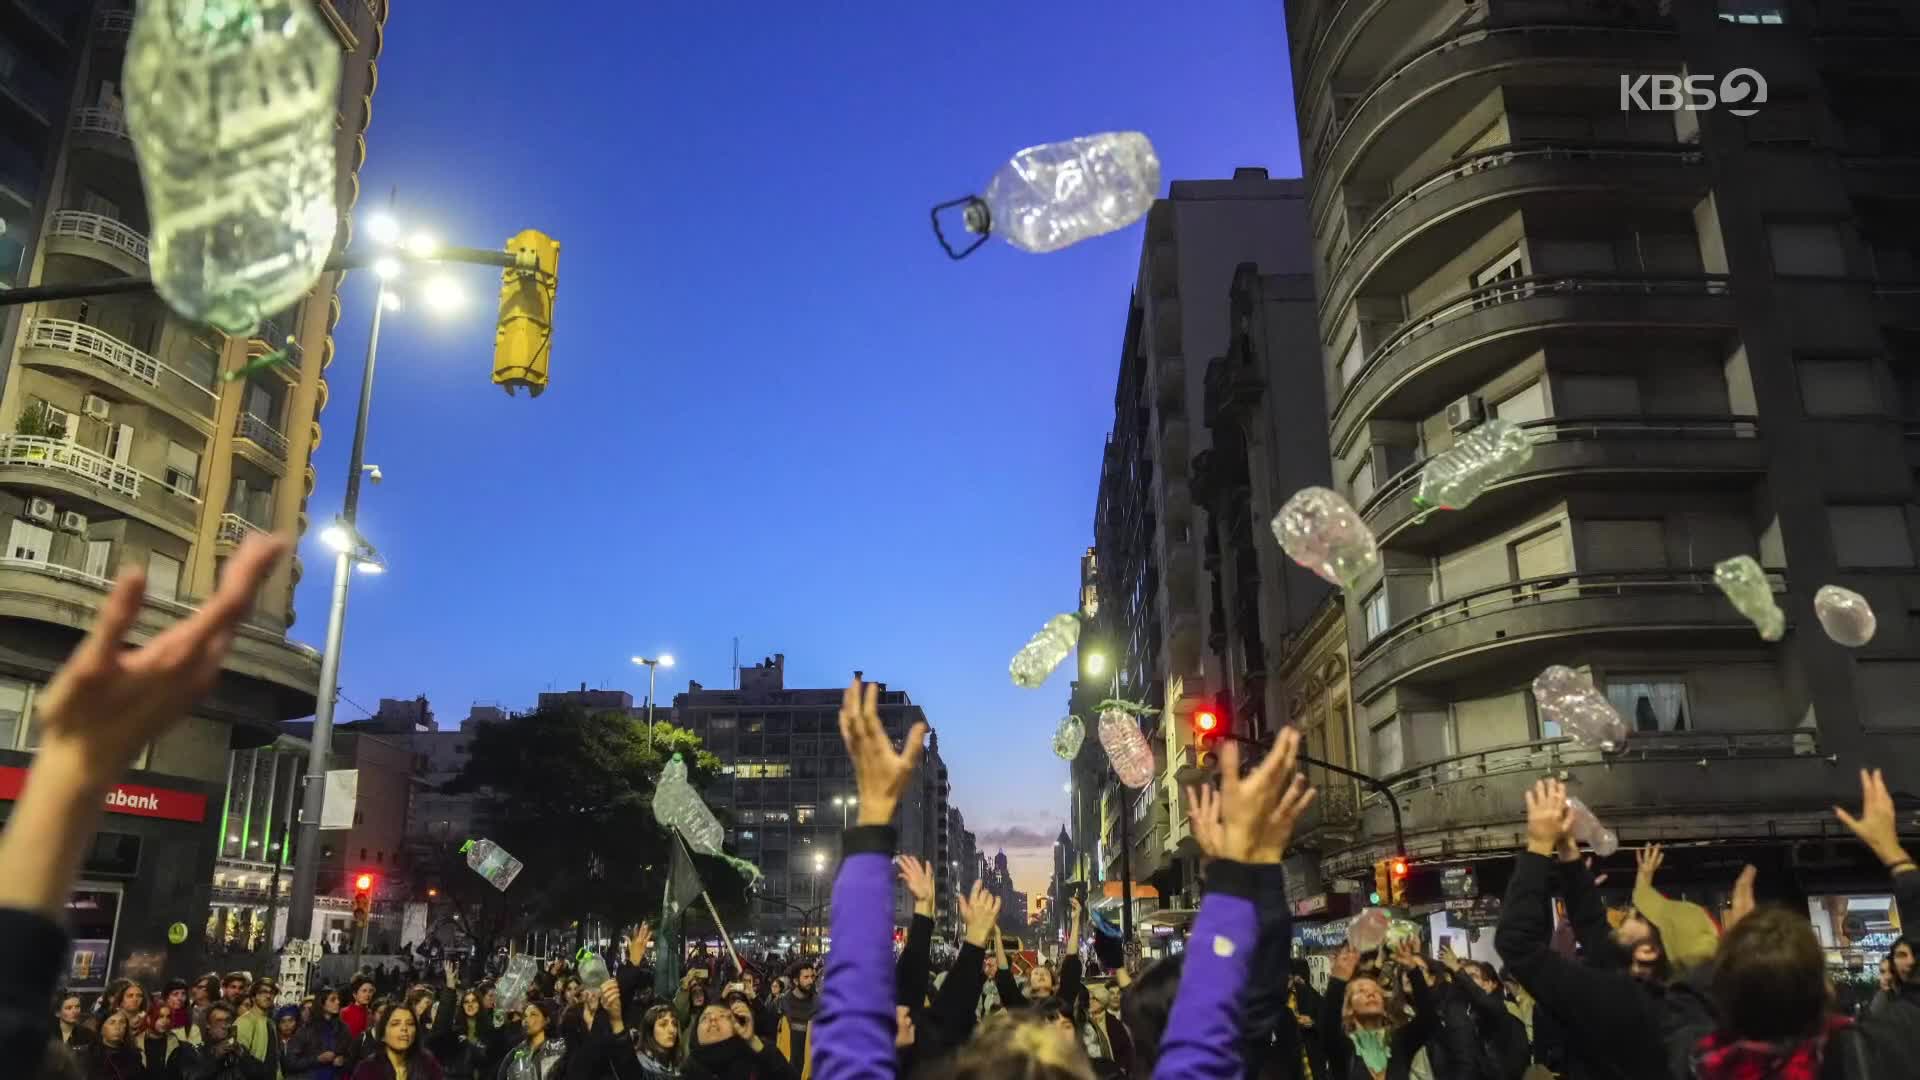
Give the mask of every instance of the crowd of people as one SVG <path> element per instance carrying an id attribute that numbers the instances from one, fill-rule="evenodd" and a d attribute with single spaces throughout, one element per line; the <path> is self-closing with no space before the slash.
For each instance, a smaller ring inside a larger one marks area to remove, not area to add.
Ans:
<path id="1" fill-rule="evenodd" d="M 58 921 L 110 786 L 140 748 L 178 721 L 214 681 L 240 619 L 286 544 L 254 537 L 235 554 L 217 592 L 201 609 L 136 649 L 122 645 L 143 598 L 137 571 L 117 584 L 92 631 L 41 697 L 42 745 L 0 838 L 0 1060 L 16 1075 L 113 1080 L 632 1080 L 656 1077 L 825 1080 L 915 1075 L 935 1078 L 1272 1077 L 1287 1080 L 1531 1080 L 1535 1077 L 1731 1080 L 1862 1080 L 1920 1076 L 1920 990 L 1909 940 L 1886 957 L 1880 993 L 1854 1016 L 1837 1009 L 1822 949 L 1805 912 L 1759 905 L 1751 866 L 1733 882 L 1731 907 L 1717 915 L 1654 890 L 1660 849 L 1642 851 L 1632 908 L 1610 914 L 1573 839 L 1565 784 L 1543 779 L 1526 794 L 1525 833 L 1493 937 L 1500 968 L 1406 937 L 1367 956 L 1344 948 L 1319 989 L 1295 958 L 1282 862 L 1293 828 L 1315 794 L 1297 770 L 1298 732 L 1283 729 L 1262 761 L 1243 771 L 1235 743 L 1224 746 L 1218 782 L 1188 792 L 1193 835 L 1205 856 L 1206 892 L 1184 952 L 1141 969 L 1092 978 L 1079 953 L 1079 902 L 1060 961 L 1015 974 L 995 933 L 999 901 L 984 888 L 960 899 L 964 939 L 945 971 L 933 972 L 934 876 L 917 860 L 895 857 L 891 817 L 921 754 L 922 724 L 897 745 L 883 731 L 872 685 L 848 687 L 839 720 L 858 789 L 858 824 L 847 830 L 830 909 L 832 952 L 825 964 L 696 966 L 669 996 L 656 994 L 642 925 L 603 984 L 585 986 L 563 960 L 550 963 L 523 1000 L 501 1001 L 497 986 L 449 961 L 434 982 L 380 983 L 366 974 L 285 1005 L 274 982 L 238 972 L 149 988 L 123 978 L 92 1003 L 54 991 L 68 941 Z M 1879 772 L 1861 772 L 1861 811 L 1834 813 L 1886 868 L 1901 915 L 1920 910 L 1920 873 L 1900 841 L 1893 800 Z M 896 872 L 916 898 L 915 916 L 896 952 L 890 899 Z M 1569 941 L 1557 940 L 1554 897 L 1564 905 Z"/>

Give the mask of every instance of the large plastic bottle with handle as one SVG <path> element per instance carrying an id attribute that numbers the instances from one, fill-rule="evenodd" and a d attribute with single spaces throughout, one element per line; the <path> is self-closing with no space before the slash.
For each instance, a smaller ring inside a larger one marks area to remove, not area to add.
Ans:
<path id="1" fill-rule="evenodd" d="M 1160 164 L 1151 142 L 1140 132 L 1108 132 L 1021 149 L 992 176 L 978 200 L 968 208 L 966 224 L 970 231 L 1000 236 L 1013 246 L 1032 253 L 1048 253 L 1127 226 L 1149 211 L 1160 186 Z"/>
<path id="2" fill-rule="evenodd" d="M 610 977 L 609 968 L 599 952 L 589 947 L 582 947 L 575 956 L 578 975 L 584 988 L 596 992 Z"/>
<path id="3" fill-rule="evenodd" d="M 461 850 L 469 867 L 499 890 L 505 891 L 523 868 L 522 862 L 495 843 L 486 839 L 469 839 L 462 846 Z"/>
<path id="4" fill-rule="evenodd" d="M 665 828 L 677 828 L 694 850 L 707 854 L 719 854 L 724 840 L 724 829 L 689 782 L 687 765 L 680 754 L 675 753 L 662 770 L 652 805 L 657 821 Z"/>

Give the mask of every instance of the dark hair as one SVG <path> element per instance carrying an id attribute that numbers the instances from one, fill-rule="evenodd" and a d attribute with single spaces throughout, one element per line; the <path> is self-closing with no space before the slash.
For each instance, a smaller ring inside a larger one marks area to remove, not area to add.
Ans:
<path id="1" fill-rule="evenodd" d="M 1302 957 L 1291 958 L 1289 965 L 1290 977 L 1304 979 L 1311 979 L 1310 967 L 1306 959 Z"/>
<path id="2" fill-rule="evenodd" d="M 658 1063 L 675 1067 L 684 1059 L 687 1043 L 686 1033 L 680 1032 L 674 1047 L 670 1049 L 660 1045 L 654 1035 L 654 1027 L 662 1016 L 673 1017 L 677 1021 L 677 1016 L 672 1005 L 663 1003 L 652 1006 L 643 1015 L 639 1036 L 639 1052 Z"/>
<path id="3" fill-rule="evenodd" d="M 1738 1038 L 1772 1042 L 1806 1037 L 1818 1029 L 1828 1004 L 1824 952 L 1807 918 L 1777 907 L 1761 907 L 1744 917 L 1728 930 L 1720 942 L 1709 992 L 1720 1018 L 1720 1027 Z"/>
<path id="4" fill-rule="evenodd" d="M 1063 1040 L 1047 1026 L 1034 1021 L 1025 1009 L 1020 1014 L 1001 1012 L 985 1020 L 974 1036 L 956 1052 L 939 1058 L 914 1075 L 920 1080 L 1091 1080 L 1096 1075 L 1079 1039 Z"/>
<path id="5" fill-rule="evenodd" d="M 229 1022 L 233 1021 L 235 1014 L 233 1007 L 222 1000 L 210 1003 L 204 1015 L 203 1021 L 210 1022 L 215 1012 L 225 1013 Z"/>
<path id="6" fill-rule="evenodd" d="M 357 995 L 358 990 L 363 986 L 374 986 L 374 980 L 365 975 L 355 975 L 349 982 L 348 991 L 345 997 L 350 999 Z"/>
<path id="7" fill-rule="evenodd" d="M 1155 962 L 1136 978 L 1122 1000 L 1122 1019 L 1132 1039 L 1135 1057 L 1128 1075 L 1151 1076 L 1183 969 L 1183 954 L 1177 954 Z"/>
<path id="8" fill-rule="evenodd" d="M 408 1076 L 417 1076 L 426 1073 L 426 1067 L 418 1067 L 423 1059 L 430 1056 L 425 1046 L 426 1038 L 420 1018 L 406 1004 L 394 1004 L 382 1012 L 375 1035 L 375 1042 L 379 1048 L 376 1052 L 376 1057 L 383 1056 L 387 1051 L 385 1040 L 388 1027 L 396 1013 L 404 1011 L 415 1024 L 415 1037 L 403 1056 L 407 1064 Z"/>
<path id="9" fill-rule="evenodd" d="M 797 978 L 799 973 L 803 970 L 814 970 L 816 965 L 811 959 L 803 958 L 794 962 L 788 969 L 788 975 L 793 978 Z"/>
<path id="10" fill-rule="evenodd" d="M 1055 995 L 1050 995 L 1035 1001 L 1031 1002 L 1027 1010 L 1033 1019 L 1039 1021 L 1051 1021 L 1056 1018 L 1064 1018 L 1071 1020 L 1075 1017 L 1072 1005 L 1062 997 Z"/>
<path id="11" fill-rule="evenodd" d="M 1467 967 L 1474 969 L 1481 979 L 1500 985 L 1502 980 L 1500 973 L 1492 964 L 1484 961 L 1469 961 L 1465 962 Z"/>
<path id="12" fill-rule="evenodd" d="M 166 981 L 161 992 L 162 997 L 176 990 L 184 991 L 190 988 L 188 984 L 184 979 L 174 978 Z"/>

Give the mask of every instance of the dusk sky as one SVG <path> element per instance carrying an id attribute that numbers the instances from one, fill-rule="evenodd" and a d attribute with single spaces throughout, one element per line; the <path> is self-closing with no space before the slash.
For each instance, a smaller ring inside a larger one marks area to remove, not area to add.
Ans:
<path id="1" fill-rule="evenodd" d="M 362 179 L 361 217 L 397 186 L 399 216 L 451 243 L 495 248 L 523 227 L 539 228 L 562 242 L 551 387 L 539 400 L 511 399 L 489 382 L 497 272 L 463 270 L 473 304 L 457 319 L 433 320 L 418 303 L 386 319 L 367 454 L 386 480 L 363 491 L 361 528 L 391 561 L 392 573 L 353 582 L 341 685 L 343 722 L 387 698 L 427 694 L 443 724 L 457 723 L 475 701 L 529 707 L 538 691 L 592 685 L 646 692 L 630 655 L 671 651 L 681 663 L 658 687 L 663 704 L 689 681 L 727 687 L 734 636 L 745 664 L 784 652 L 789 686 L 841 686 L 856 668 L 911 695 L 938 729 L 959 805 L 987 855 L 1004 843 L 1023 890 L 1044 889 L 1051 843 L 1064 819 L 1066 766 L 1047 746 L 1068 699 L 1067 672 L 1032 692 L 1011 685 L 1007 660 L 1050 615 L 1075 608 L 1141 233 L 1140 225 L 1050 256 L 1028 256 L 996 240 L 961 264 L 939 252 L 927 208 L 976 190 L 1018 148 L 1105 130 L 1144 130 L 1159 150 L 1164 180 L 1218 178 L 1251 164 L 1288 178 L 1300 173 L 1280 3 L 1230 0 L 1199 11 L 1166 2 L 792 5 L 580 2 L 541 7 L 406 0 L 388 26 Z M 314 537 L 339 508 L 374 279 L 356 274 L 344 289 L 294 636 L 318 646 L 324 636 L 331 562 Z"/>

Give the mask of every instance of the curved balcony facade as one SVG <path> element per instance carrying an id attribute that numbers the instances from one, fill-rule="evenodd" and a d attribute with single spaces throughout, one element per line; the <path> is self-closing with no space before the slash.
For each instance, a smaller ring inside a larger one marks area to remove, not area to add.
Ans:
<path id="1" fill-rule="evenodd" d="M 199 498 L 91 449 L 64 440 L 33 436 L 0 436 L 0 483 L 40 491 L 64 503 L 77 502 L 89 516 L 132 516 L 188 542 L 195 539 L 201 504 Z"/>
<path id="2" fill-rule="evenodd" d="M 22 339 L 20 358 L 25 365 L 76 374 L 97 381 L 115 391 L 115 396 L 149 402 L 209 435 L 218 399 L 216 391 L 171 368 L 152 355 L 88 324 L 66 319 L 36 318 L 29 323 Z"/>
<path id="3" fill-rule="evenodd" d="M 49 255 L 70 255 L 87 258 L 102 263 L 127 276 L 144 276 L 148 271 L 149 247 L 145 235 L 130 226 L 101 214 L 74 210 L 60 210 L 50 214 L 44 235 Z"/>

